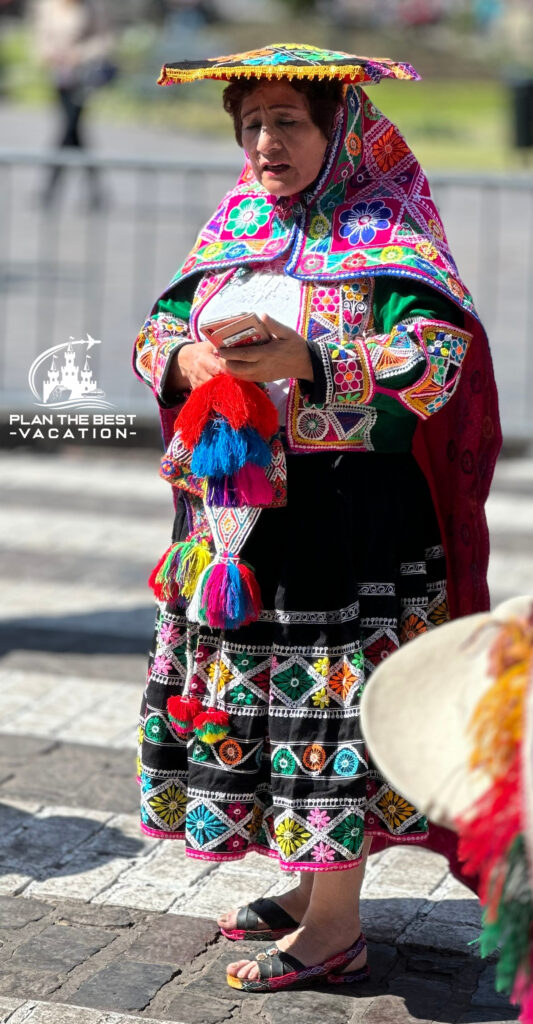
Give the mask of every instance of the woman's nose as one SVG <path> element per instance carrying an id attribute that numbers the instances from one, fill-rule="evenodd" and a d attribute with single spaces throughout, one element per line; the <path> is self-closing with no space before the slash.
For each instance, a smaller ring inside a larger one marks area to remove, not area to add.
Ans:
<path id="1" fill-rule="evenodd" d="M 270 146 L 278 147 L 280 143 L 275 130 L 270 126 L 266 125 L 262 125 L 259 133 L 257 146 L 260 149 L 268 150 Z"/>

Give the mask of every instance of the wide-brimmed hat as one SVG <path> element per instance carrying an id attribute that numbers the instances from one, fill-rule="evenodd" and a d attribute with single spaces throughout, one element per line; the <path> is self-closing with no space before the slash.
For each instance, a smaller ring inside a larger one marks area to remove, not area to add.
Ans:
<path id="1" fill-rule="evenodd" d="M 362 728 L 372 756 L 387 779 L 420 810 L 424 811 L 433 822 L 454 828 L 456 822 L 493 783 L 493 775 L 480 763 L 474 770 L 470 764 L 473 742 L 470 726 L 472 717 L 483 696 L 494 682 L 491 653 L 502 627 L 513 620 L 525 620 L 533 614 L 533 596 L 520 596 L 502 603 L 492 611 L 459 618 L 429 631 L 403 646 L 374 671 L 366 686 L 361 705 Z M 524 748 L 533 753 L 533 736 L 528 725 Z M 527 703 L 533 703 L 533 678 Z"/>
<path id="2" fill-rule="evenodd" d="M 162 68 L 158 84 L 163 85 L 206 79 L 227 80 L 231 78 L 265 78 L 272 79 L 285 77 L 298 78 L 334 79 L 359 84 L 379 82 L 383 78 L 410 79 L 419 80 L 420 76 L 411 65 L 385 58 L 369 58 L 299 43 L 287 44 L 282 43 L 244 52 L 194 61 L 181 61 L 174 63 L 166 63 Z"/>
<path id="3" fill-rule="evenodd" d="M 430 631 L 398 650 L 372 674 L 364 692 L 361 710 L 363 732 L 372 756 L 393 786 L 435 822 L 456 829 L 459 835 L 458 854 L 466 874 L 477 875 L 479 896 L 484 908 L 480 946 L 483 957 L 501 949 L 496 972 L 496 989 L 511 993 L 512 1002 L 520 1003 L 522 1024 L 533 1024 L 533 596 L 512 598 L 492 611 L 457 619 Z"/>

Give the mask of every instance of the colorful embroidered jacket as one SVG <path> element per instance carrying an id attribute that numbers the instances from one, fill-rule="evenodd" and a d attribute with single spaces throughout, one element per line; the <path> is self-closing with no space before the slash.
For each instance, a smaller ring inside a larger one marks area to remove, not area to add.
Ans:
<path id="1" fill-rule="evenodd" d="M 287 408 L 286 443 L 290 451 L 305 453 L 320 450 L 372 451 L 409 451 L 417 420 L 424 420 L 444 406 L 456 390 L 471 334 L 463 328 L 463 312 L 430 287 L 412 282 L 378 277 L 328 284 L 302 282 L 298 330 L 308 341 L 314 371 L 314 382 L 291 380 Z M 165 384 L 171 359 L 183 344 L 200 339 L 197 320 L 204 305 L 235 273 L 254 273 L 252 267 L 205 276 L 197 287 L 192 302 L 172 296 L 161 300 L 138 334 L 135 349 L 135 368 L 154 392 L 161 408 L 177 407 L 185 396 L 169 394 Z"/>

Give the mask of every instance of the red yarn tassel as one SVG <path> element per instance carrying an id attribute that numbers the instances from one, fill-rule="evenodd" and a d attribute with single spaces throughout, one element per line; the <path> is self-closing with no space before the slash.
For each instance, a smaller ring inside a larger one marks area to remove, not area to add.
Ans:
<path id="1" fill-rule="evenodd" d="M 203 709 L 203 705 L 198 698 L 185 696 L 174 696 L 167 699 L 167 712 L 175 730 L 181 735 L 185 735 L 191 731 L 192 727 L 193 719 L 201 713 Z"/>
<path id="2" fill-rule="evenodd" d="M 239 380 L 228 374 L 221 374 L 212 378 L 193 390 L 177 416 L 174 425 L 174 430 L 179 430 L 183 443 L 190 452 L 195 448 L 208 421 L 218 414 L 224 417 L 235 431 L 247 426 L 253 427 L 265 439 L 271 438 L 278 430 L 278 415 L 275 407 L 266 393 L 253 382 Z"/>

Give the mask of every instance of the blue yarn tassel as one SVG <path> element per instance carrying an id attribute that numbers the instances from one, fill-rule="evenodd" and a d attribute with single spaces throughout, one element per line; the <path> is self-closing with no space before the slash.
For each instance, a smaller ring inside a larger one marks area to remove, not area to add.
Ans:
<path id="1" fill-rule="evenodd" d="M 208 422 L 192 455 L 191 470 L 195 476 L 219 479 L 233 474 L 244 465 L 249 462 L 265 467 L 271 462 L 271 449 L 254 428 L 246 427 L 235 431 L 223 417 Z"/>

